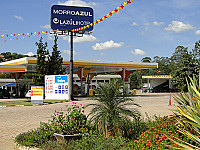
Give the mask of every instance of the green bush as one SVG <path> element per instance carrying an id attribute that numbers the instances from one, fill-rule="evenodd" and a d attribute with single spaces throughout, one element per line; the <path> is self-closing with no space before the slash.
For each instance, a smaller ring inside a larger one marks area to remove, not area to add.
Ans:
<path id="1" fill-rule="evenodd" d="M 50 141 L 55 140 L 55 136 L 54 138 L 53 133 L 55 132 L 54 128 L 51 125 L 47 123 L 42 123 L 41 121 L 40 127 L 34 130 L 28 131 L 29 132 L 19 134 L 15 139 L 15 143 L 16 142 L 21 145 L 26 146 L 30 146 L 39 147 L 44 143 L 48 141 Z"/>
<path id="2" fill-rule="evenodd" d="M 67 109 L 66 111 L 62 111 L 56 112 L 56 110 L 53 116 L 52 115 L 52 119 L 51 123 L 53 127 L 54 127 L 57 132 L 55 133 L 59 133 L 64 135 L 68 135 L 79 134 L 86 133 L 88 130 L 86 126 L 87 118 L 85 114 L 84 113 L 84 105 L 80 104 L 80 106 L 76 105 L 76 102 L 72 102 L 72 106 L 70 107 L 66 104 Z"/>
<path id="3" fill-rule="evenodd" d="M 55 112 L 50 121 L 49 119 L 49 123 L 41 123 L 39 128 L 29 131 L 25 133 L 19 134 L 15 139 L 16 142 L 24 146 L 28 146 L 41 147 L 44 143 L 48 142 L 52 142 L 56 140 L 53 134 L 55 133 L 68 134 L 83 134 L 88 132 L 88 127 L 84 125 L 86 125 L 87 118 L 86 117 L 84 114 L 84 105 L 77 106 L 75 102 L 72 102 L 72 107 L 67 108 L 67 110 L 65 111 Z M 66 105 L 64 106 L 68 107 L 68 105 Z"/>
<path id="4" fill-rule="evenodd" d="M 101 135 L 87 135 L 89 136 L 84 136 L 83 135 L 82 140 L 72 141 L 70 145 L 68 147 L 69 149 L 84 150 L 111 150 L 122 149 L 127 148 L 128 145 L 125 138 L 121 136 L 110 137 L 106 138 L 105 136 Z"/>
<path id="5" fill-rule="evenodd" d="M 122 132 L 122 136 L 128 139 L 133 140 L 137 139 L 141 133 L 142 132 L 146 131 L 148 128 L 148 124 L 138 117 L 139 118 L 136 118 L 132 121 L 128 119 L 124 119 L 123 122 L 122 126 L 121 127 Z"/>

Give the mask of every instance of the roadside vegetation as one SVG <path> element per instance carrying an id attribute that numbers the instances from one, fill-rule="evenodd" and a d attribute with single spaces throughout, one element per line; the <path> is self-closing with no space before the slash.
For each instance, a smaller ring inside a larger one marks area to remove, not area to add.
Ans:
<path id="1" fill-rule="evenodd" d="M 173 116 L 157 117 L 155 115 L 153 120 L 143 120 L 137 110 L 139 106 L 119 91 L 120 84 L 114 81 L 110 84 L 101 85 L 95 92 L 97 93 L 95 99 L 98 101 L 94 104 L 91 104 L 85 107 L 93 107 L 88 117 L 84 113 L 85 106 L 83 104 L 77 105 L 75 101 L 70 105 L 66 105 L 64 110 L 54 113 L 51 120 L 47 123 L 42 123 L 37 129 L 22 133 L 15 138 L 15 140 L 18 144 L 26 146 L 38 147 L 42 149 L 56 150 L 57 149 L 61 150 L 82 149 L 100 150 L 105 149 L 113 150 L 116 149 L 133 149 L 137 150 L 154 149 L 199 149 L 200 147 L 200 139 L 199 141 L 200 133 L 200 111 L 199 113 L 200 107 L 200 86 L 199 77 L 198 80 L 195 76 L 187 80 L 188 93 L 180 92 L 175 98 L 178 104 Z M 65 134 L 78 134 L 79 138 L 76 140 L 72 140 L 58 141 L 54 135 L 54 133 Z M 127 109 L 126 105 L 133 104 L 133 109 Z"/>

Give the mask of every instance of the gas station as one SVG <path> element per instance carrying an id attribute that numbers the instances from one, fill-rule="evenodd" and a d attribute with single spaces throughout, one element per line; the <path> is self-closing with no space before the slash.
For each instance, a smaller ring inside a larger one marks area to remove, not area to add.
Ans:
<path id="1" fill-rule="evenodd" d="M 73 79 L 74 83 L 72 84 L 76 84 L 82 88 L 81 92 L 86 93 L 88 93 L 89 88 L 88 88 L 90 84 L 92 85 L 96 85 L 100 82 L 104 82 L 102 83 L 108 82 L 112 78 L 121 78 L 124 83 L 127 87 L 130 81 L 128 77 L 130 73 L 144 69 L 154 69 L 158 68 L 158 64 L 156 63 L 127 62 L 107 61 L 84 60 L 74 60 L 73 67 Z M 30 85 L 34 85 L 31 79 L 20 79 L 21 76 L 26 73 L 31 72 L 33 73 L 37 71 L 36 70 L 35 68 L 37 63 L 37 59 L 34 57 L 26 57 L 18 59 L 0 63 L 0 74 L 13 74 L 15 77 L 15 79 L 1 79 L 0 82 L 0 86 L 10 83 L 15 83 L 16 87 L 25 84 L 27 88 L 26 91 L 30 90 Z M 70 61 L 68 60 L 64 60 L 63 65 L 66 69 L 65 75 L 70 73 Z M 116 75 L 102 75 L 102 73 L 116 73 Z"/>

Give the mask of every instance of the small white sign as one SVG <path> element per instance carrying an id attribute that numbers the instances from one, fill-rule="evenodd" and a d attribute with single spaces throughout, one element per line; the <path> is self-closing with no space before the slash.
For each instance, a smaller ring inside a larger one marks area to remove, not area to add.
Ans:
<path id="1" fill-rule="evenodd" d="M 42 86 L 32 86 L 31 89 L 31 103 L 43 103 L 43 97 L 44 87 Z"/>

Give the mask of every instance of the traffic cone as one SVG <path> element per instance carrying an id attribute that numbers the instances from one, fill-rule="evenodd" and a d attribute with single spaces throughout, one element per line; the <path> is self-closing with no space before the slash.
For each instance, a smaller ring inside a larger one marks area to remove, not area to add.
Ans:
<path id="1" fill-rule="evenodd" d="M 169 99 L 169 106 L 173 105 L 171 103 L 171 94 L 170 92 Z"/>

